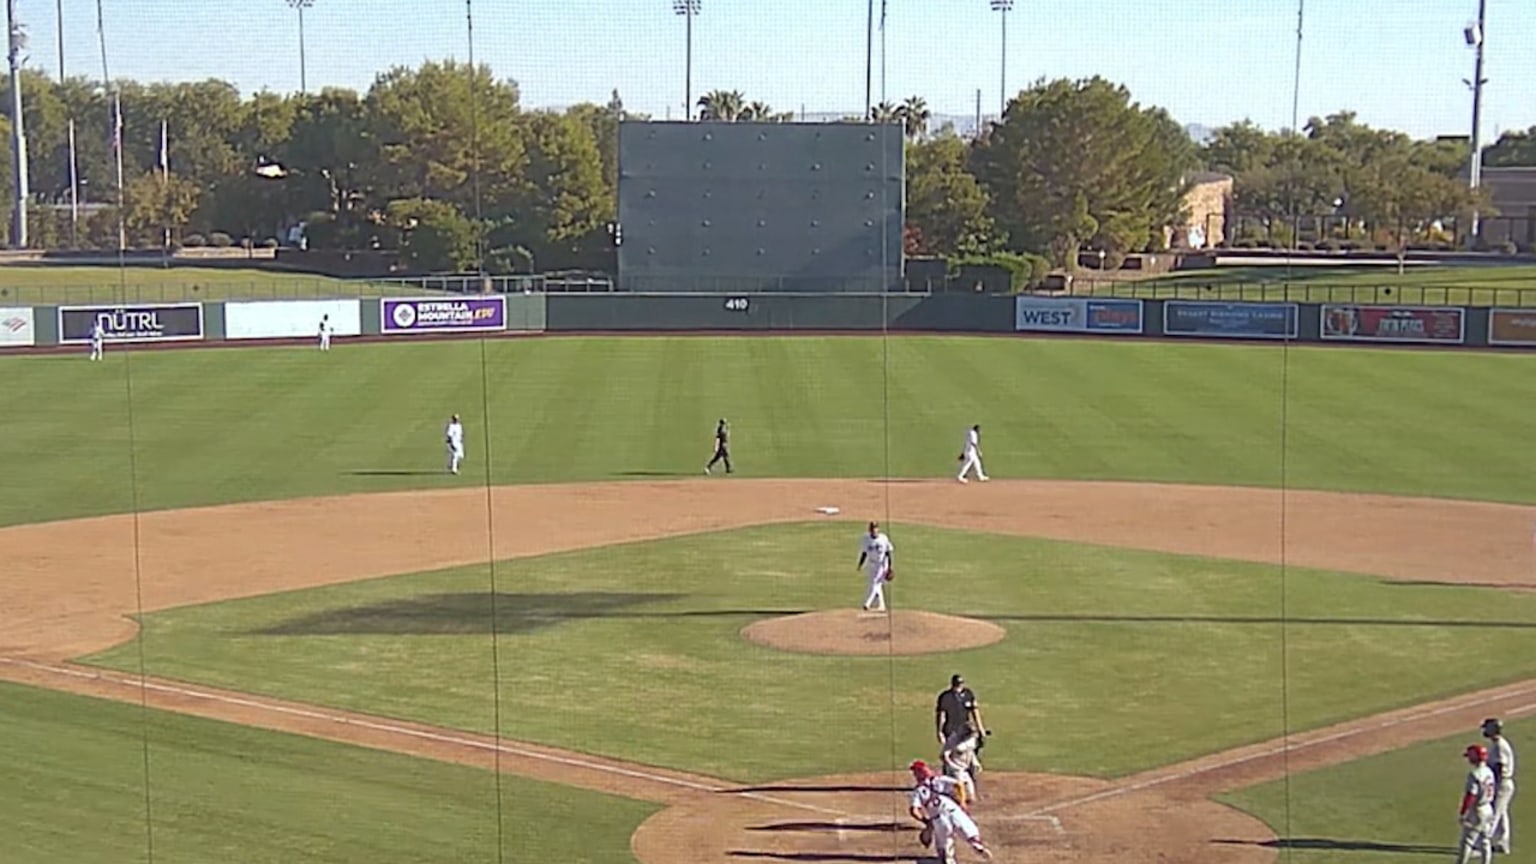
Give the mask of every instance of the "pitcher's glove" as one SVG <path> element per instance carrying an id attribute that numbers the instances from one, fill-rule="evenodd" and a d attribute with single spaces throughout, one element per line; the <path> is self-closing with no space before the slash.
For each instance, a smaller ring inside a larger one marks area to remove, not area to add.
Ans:
<path id="1" fill-rule="evenodd" d="M 931 845 L 933 838 L 933 829 L 931 823 L 924 826 L 918 834 L 918 838 L 920 845 L 927 847 Z"/>
<path id="2" fill-rule="evenodd" d="M 895 575 L 893 569 L 887 569 L 884 576 L 884 581 L 889 582 L 894 581 Z"/>

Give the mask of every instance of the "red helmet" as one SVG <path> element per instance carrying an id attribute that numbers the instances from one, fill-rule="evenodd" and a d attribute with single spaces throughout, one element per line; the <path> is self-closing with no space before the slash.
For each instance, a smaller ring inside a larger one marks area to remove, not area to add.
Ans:
<path id="1" fill-rule="evenodd" d="M 1485 746 L 1479 744 L 1475 744 L 1467 747 L 1463 754 L 1471 764 L 1480 764 L 1486 762 L 1488 757 L 1488 752 Z"/>
<path id="2" fill-rule="evenodd" d="M 916 778 L 925 779 L 935 776 L 933 771 L 923 760 L 915 760 L 909 765 L 909 769 Z"/>

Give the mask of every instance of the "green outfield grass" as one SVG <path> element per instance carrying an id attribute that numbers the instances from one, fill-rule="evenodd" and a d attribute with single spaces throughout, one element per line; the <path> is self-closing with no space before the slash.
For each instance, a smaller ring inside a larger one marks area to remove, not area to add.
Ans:
<path id="1" fill-rule="evenodd" d="M 1282 659 L 1286 664 L 1291 728 L 1316 726 L 1536 673 L 1536 596 L 1382 583 L 1372 578 L 1293 570 L 1285 578 L 1268 566 L 904 526 L 892 528 L 904 577 L 894 590 L 897 605 L 986 618 L 1008 629 L 1003 643 L 967 652 L 893 659 L 789 654 L 751 645 L 737 635 L 743 625 L 774 614 L 857 605 L 865 586 L 855 570 L 857 525 L 821 523 L 746 529 L 507 562 L 495 568 L 497 679 L 492 664 L 491 574 L 483 567 L 391 578 L 163 612 L 148 616 L 142 644 L 149 669 L 156 674 L 487 732 L 499 694 L 505 735 L 749 781 L 870 769 L 897 760 L 932 751 L 931 700 L 953 671 L 963 671 L 985 699 L 985 720 L 1000 731 L 989 748 L 989 767 L 1097 775 L 1122 774 L 1282 734 Z M 140 645 L 127 644 L 89 662 L 136 670 Z M 1282 658 L 1282 591 L 1289 653 Z"/>
<path id="2" fill-rule="evenodd" d="M 1407 860 L 1455 860 L 1459 832 L 1455 818 L 1467 767 L 1460 754 L 1466 744 L 1483 743 L 1477 729 L 1469 728 L 1465 734 L 1377 755 L 1238 792 L 1221 799 L 1265 820 L 1282 839 L 1287 860 L 1302 864 L 1393 864 Z M 1520 829 L 1536 816 L 1536 797 L 1519 789 L 1511 802 L 1512 822 L 1516 829 L 1512 855 L 1495 857 L 1498 862 L 1525 862 L 1536 860 L 1528 835 Z M 1506 722 L 1506 731 L 1515 747 L 1536 738 L 1536 719 Z"/>
<path id="3" fill-rule="evenodd" d="M 1140 280 L 1095 280 L 1091 272 L 1081 275 L 1077 293 L 1150 299 L 1281 301 L 1309 303 L 1377 303 L 1415 305 L 1536 307 L 1536 266 L 1423 266 L 1410 264 L 1401 275 L 1394 265 L 1333 267 L 1310 265 L 1288 267 L 1279 262 L 1266 266 L 1238 266 L 1186 271 Z"/>
<path id="4" fill-rule="evenodd" d="M 253 268 L 200 267 L 178 266 L 167 268 L 145 265 L 127 267 L 76 265 L 12 265 L 0 266 L 0 306 L 95 304 L 232 300 L 342 298 L 409 295 L 420 296 L 440 293 L 416 287 L 329 278 L 309 273 L 295 273 Z"/>
<path id="5" fill-rule="evenodd" d="M 6 777 L 0 785 L 0 809 L 5 825 L 0 857 L 7 864 L 58 864 L 62 862 L 145 862 L 151 838 L 155 862 L 277 864 L 299 861 L 375 864 L 497 860 L 497 777 L 484 771 L 139 708 L 132 706 L 0 683 L 0 762 Z M 627 838 L 654 809 L 652 805 L 519 778 L 503 778 L 502 848 L 507 860 L 626 864 L 634 861 Z"/>
<path id="6" fill-rule="evenodd" d="M 730 417 L 741 476 L 939 476 L 950 470 L 962 429 L 983 423 L 988 470 L 997 476 L 1135 480 L 1301 487 L 1536 502 L 1536 473 L 1521 470 L 1536 412 L 1528 384 L 1536 358 L 1516 355 L 950 337 L 577 338 L 347 345 L 325 355 L 307 348 L 114 353 L 97 365 L 79 355 L 5 357 L 0 395 L 0 461 L 8 493 L 0 497 L 0 525 L 121 511 L 400 488 L 482 484 L 488 478 L 497 484 L 696 474 L 705 460 L 715 417 Z M 461 478 L 398 475 L 440 469 L 440 427 L 454 411 L 466 418 L 470 462 Z"/>

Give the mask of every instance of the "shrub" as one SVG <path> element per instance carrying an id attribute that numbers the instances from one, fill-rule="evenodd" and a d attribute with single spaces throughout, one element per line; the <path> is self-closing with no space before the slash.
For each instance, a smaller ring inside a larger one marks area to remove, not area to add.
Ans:
<path id="1" fill-rule="evenodd" d="M 221 248 L 227 248 L 233 246 L 233 239 L 229 234 L 221 231 L 215 231 L 210 234 L 209 239 L 210 244 L 214 247 Z"/>
<path id="2" fill-rule="evenodd" d="M 182 240 L 182 247 L 197 248 L 208 246 L 208 240 L 201 234 L 194 233 L 185 236 Z"/>
<path id="3" fill-rule="evenodd" d="M 1506 255 L 1513 255 L 1519 252 L 1518 246 L 1514 242 L 1506 240 L 1496 246 L 1497 251 Z"/>
<path id="4" fill-rule="evenodd" d="M 1314 251 L 1316 247 L 1315 244 L 1310 241 L 1302 240 L 1297 245 L 1297 249 L 1300 251 Z"/>
<path id="5" fill-rule="evenodd" d="M 273 249 L 279 248 L 280 244 L 276 238 L 268 238 L 262 242 L 261 246 L 264 248 Z"/>

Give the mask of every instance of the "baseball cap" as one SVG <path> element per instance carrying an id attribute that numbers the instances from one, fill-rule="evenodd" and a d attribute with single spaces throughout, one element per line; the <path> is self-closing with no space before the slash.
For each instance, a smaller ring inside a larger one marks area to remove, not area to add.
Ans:
<path id="1" fill-rule="evenodd" d="M 959 674 L 952 675 L 950 680 L 951 686 L 960 685 L 965 683 L 965 679 Z"/>

